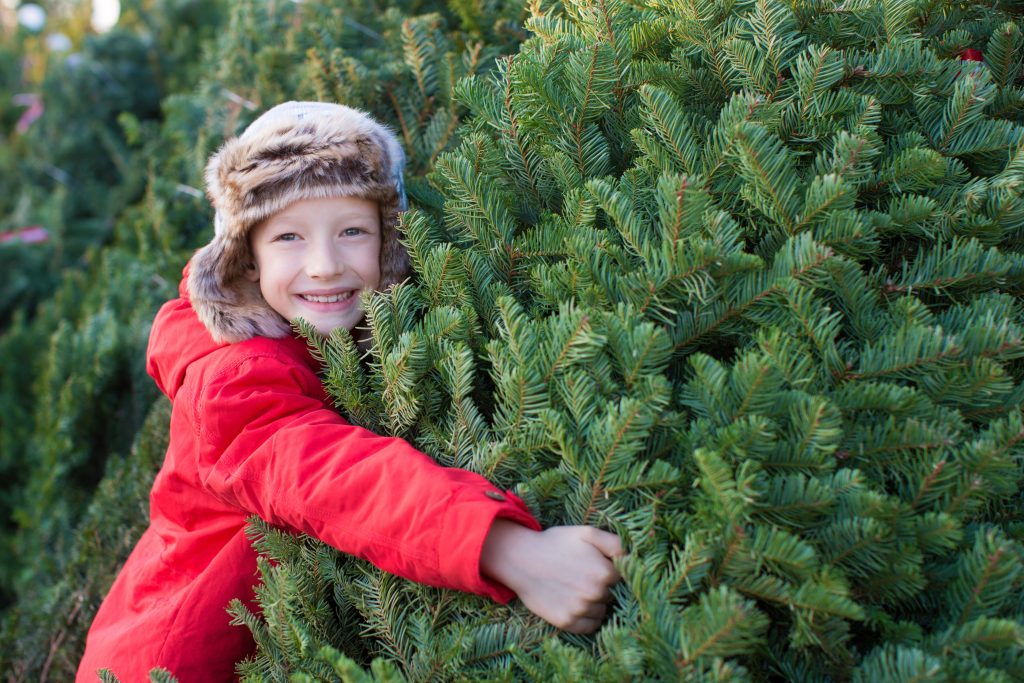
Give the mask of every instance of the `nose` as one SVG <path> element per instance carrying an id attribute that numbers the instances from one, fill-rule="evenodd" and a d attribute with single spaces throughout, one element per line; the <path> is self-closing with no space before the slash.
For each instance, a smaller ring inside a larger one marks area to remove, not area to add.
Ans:
<path id="1" fill-rule="evenodd" d="M 307 251 L 306 266 L 307 276 L 316 279 L 330 279 L 343 273 L 345 269 L 344 257 L 340 249 L 332 245 L 319 243 L 314 243 Z"/>

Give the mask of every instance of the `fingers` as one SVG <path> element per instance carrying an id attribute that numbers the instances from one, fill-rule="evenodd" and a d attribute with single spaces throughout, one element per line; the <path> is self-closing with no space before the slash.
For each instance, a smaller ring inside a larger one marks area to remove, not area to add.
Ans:
<path id="1" fill-rule="evenodd" d="M 587 634 L 592 633 L 598 629 L 601 624 L 601 620 L 588 618 L 582 618 L 562 630 L 572 633 L 583 634 Z"/>
<path id="2" fill-rule="evenodd" d="M 608 608 L 608 603 L 612 600 L 610 592 L 606 592 L 600 600 L 588 601 L 582 604 L 570 615 L 566 615 L 561 619 L 557 619 L 550 622 L 561 630 L 573 633 L 590 633 L 598 629 L 604 621 Z"/>
<path id="3" fill-rule="evenodd" d="M 595 606 L 586 611 L 587 613 L 560 620 L 549 620 L 551 624 L 560 630 L 572 633 L 591 633 L 595 631 L 600 627 L 604 620 L 604 610 L 603 606 L 599 609 Z"/>
<path id="4" fill-rule="evenodd" d="M 533 612 L 559 629 L 573 633 L 592 633 L 600 627 L 613 600 L 610 588 L 621 578 L 611 559 L 623 554 L 622 543 L 617 535 L 589 526 L 552 527 L 540 533 L 534 532 L 530 539 L 538 544 L 538 550 L 524 555 L 530 560 L 520 564 L 531 570 L 531 580 L 522 582 L 514 587 L 523 603 Z"/>
<path id="5" fill-rule="evenodd" d="M 561 630 L 577 633 L 590 632 L 596 629 L 604 619 L 609 608 L 610 591 L 604 591 L 590 597 L 577 596 L 568 602 L 558 606 L 554 609 L 541 609 L 536 613 L 547 621 Z M 551 607 L 550 603 L 544 607 Z"/>
<path id="6" fill-rule="evenodd" d="M 620 538 L 616 535 L 590 526 L 588 535 L 586 539 L 590 544 L 594 546 L 606 557 L 611 558 L 621 556 L 624 554 Z"/>

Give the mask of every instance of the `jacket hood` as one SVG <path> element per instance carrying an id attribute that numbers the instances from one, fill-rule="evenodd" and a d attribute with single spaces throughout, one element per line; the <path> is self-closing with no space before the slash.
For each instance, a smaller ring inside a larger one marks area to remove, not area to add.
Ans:
<path id="1" fill-rule="evenodd" d="M 147 353 L 147 372 L 155 381 L 159 389 L 172 400 L 184 383 L 187 370 L 192 363 L 227 345 L 227 342 L 217 342 L 197 317 L 189 299 L 187 281 L 191 266 L 186 266 L 178 289 L 179 297 L 164 304 L 155 317 L 148 342 Z"/>

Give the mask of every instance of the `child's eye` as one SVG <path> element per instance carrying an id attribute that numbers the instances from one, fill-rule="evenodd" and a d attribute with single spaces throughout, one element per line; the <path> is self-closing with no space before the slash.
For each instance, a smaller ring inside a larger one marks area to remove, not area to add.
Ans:
<path id="1" fill-rule="evenodd" d="M 288 232 L 290 233 L 283 233 L 276 236 L 273 241 L 293 241 L 299 238 L 295 233 Z"/>
<path id="2" fill-rule="evenodd" d="M 343 235 L 352 237 L 357 236 L 365 232 L 360 228 L 350 227 L 343 230 Z"/>

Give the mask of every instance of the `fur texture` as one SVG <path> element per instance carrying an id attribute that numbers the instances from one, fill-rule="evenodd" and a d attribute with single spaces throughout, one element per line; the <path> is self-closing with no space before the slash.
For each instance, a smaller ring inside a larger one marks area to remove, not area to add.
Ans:
<path id="1" fill-rule="evenodd" d="M 341 105 L 311 102 L 290 102 L 274 107 L 253 122 L 240 136 L 230 139 L 210 159 L 205 171 L 206 193 L 215 210 L 215 237 L 192 257 L 187 285 L 194 310 L 217 341 L 238 342 L 255 336 L 280 337 L 290 334 L 290 323 L 270 307 L 262 297 L 258 285 L 244 277 L 253 262 L 248 233 L 257 224 L 297 200 L 350 196 L 376 200 L 380 206 L 382 235 L 380 261 L 382 290 L 402 280 L 408 275 L 409 260 L 398 230 L 399 212 L 405 208 L 403 180 L 404 155 L 394 134 L 363 112 Z"/>

